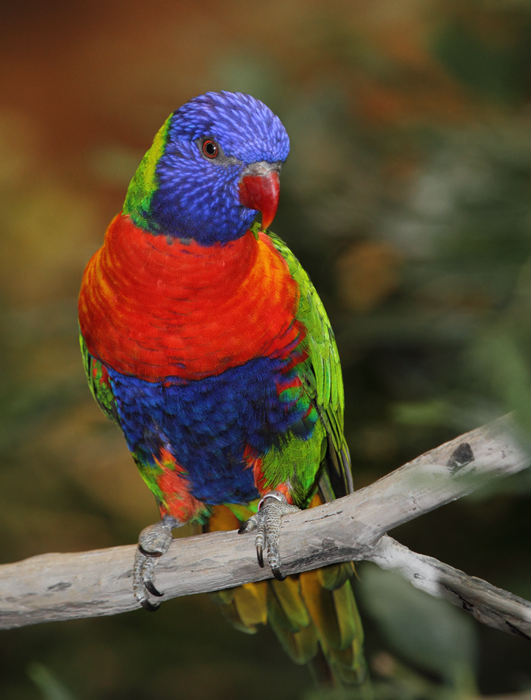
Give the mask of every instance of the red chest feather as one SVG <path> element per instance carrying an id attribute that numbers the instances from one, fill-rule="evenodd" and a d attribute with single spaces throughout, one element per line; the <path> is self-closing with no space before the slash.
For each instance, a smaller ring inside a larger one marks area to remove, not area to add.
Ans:
<path id="1" fill-rule="evenodd" d="M 79 301 L 80 328 L 90 353 L 119 372 L 151 381 L 160 381 L 169 376 L 192 380 L 216 374 L 260 356 L 286 355 L 303 335 L 303 329 L 294 319 L 299 300 L 298 286 L 291 277 L 285 262 L 263 233 L 257 241 L 249 231 L 241 238 L 225 245 L 206 247 L 152 235 L 136 227 L 127 216 L 119 215 L 110 224 L 102 247 L 90 260 L 85 271 Z"/>

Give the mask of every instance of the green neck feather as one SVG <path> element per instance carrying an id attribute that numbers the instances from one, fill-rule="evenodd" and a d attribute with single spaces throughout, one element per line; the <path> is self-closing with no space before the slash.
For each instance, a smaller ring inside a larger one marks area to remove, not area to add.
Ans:
<path id="1" fill-rule="evenodd" d="M 130 216 L 137 226 L 144 229 L 149 229 L 148 217 L 151 207 L 151 200 L 158 187 L 158 178 L 156 172 L 156 167 L 160 158 L 163 155 L 167 140 L 169 127 L 173 114 L 171 114 L 157 133 L 151 147 L 144 156 L 136 171 L 129 185 L 123 208 L 123 213 Z"/>

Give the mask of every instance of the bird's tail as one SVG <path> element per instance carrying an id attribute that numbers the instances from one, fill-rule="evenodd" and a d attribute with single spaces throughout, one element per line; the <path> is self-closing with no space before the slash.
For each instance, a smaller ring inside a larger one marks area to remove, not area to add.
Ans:
<path id="1" fill-rule="evenodd" d="M 257 625 L 270 623 L 283 648 L 296 664 L 308 664 L 316 681 L 321 684 L 335 684 L 364 687 L 367 680 L 367 671 L 363 651 L 363 631 L 350 580 L 355 574 L 354 566 L 350 561 L 287 577 L 284 581 L 270 580 L 247 584 L 215 593 L 211 597 L 231 623 L 238 629 L 251 634 L 257 632 Z M 215 506 L 205 531 L 228 530 L 239 528 L 241 522 L 227 506 Z M 317 494 L 310 505 L 319 505 L 322 501 Z M 246 515 L 238 513 L 239 517 L 250 517 L 251 511 Z"/>

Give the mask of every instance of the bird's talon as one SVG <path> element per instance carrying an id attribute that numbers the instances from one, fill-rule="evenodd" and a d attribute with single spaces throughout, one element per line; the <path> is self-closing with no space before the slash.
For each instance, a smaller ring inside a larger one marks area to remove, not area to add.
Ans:
<path id="1" fill-rule="evenodd" d="M 163 597 L 165 593 L 161 593 L 155 586 L 151 580 L 146 580 L 148 581 L 144 581 L 145 588 L 154 596 L 159 597 Z"/>
<path id="2" fill-rule="evenodd" d="M 148 557 L 154 558 L 158 558 L 162 556 L 163 552 L 155 551 L 149 551 L 145 549 L 139 543 L 138 548 L 138 550 L 144 555 Z"/>
<path id="3" fill-rule="evenodd" d="M 256 520 L 257 516 L 253 514 L 246 522 L 242 524 L 238 531 L 238 534 L 244 534 L 253 531 L 257 529 L 257 522 Z"/>
<path id="4" fill-rule="evenodd" d="M 280 581 L 284 581 L 287 577 L 287 576 L 281 574 L 279 569 L 277 568 L 272 568 L 272 572 L 276 580 Z"/>
<path id="5" fill-rule="evenodd" d="M 137 600 L 144 609 L 153 612 L 160 607 L 160 603 L 154 603 L 149 600 L 149 595 L 159 598 L 165 595 L 158 590 L 153 581 L 154 572 L 161 556 L 167 552 L 172 540 L 172 529 L 179 524 L 177 520 L 170 516 L 165 516 L 161 521 L 144 529 L 140 534 L 138 546 L 135 556 L 133 575 L 133 591 Z"/>
<path id="6" fill-rule="evenodd" d="M 273 491 L 264 495 L 258 505 L 258 512 L 242 525 L 238 532 L 243 533 L 256 531 L 255 545 L 258 565 L 264 569 L 264 548 L 266 552 L 268 563 L 275 578 L 280 581 L 285 580 L 286 576 L 280 574 L 279 534 L 283 515 L 300 510 L 295 506 L 289 504 L 283 494 L 277 491 Z"/>
<path id="7" fill-rule="evenodd" d="M 155 612 L 159 609 L 161 605 L 160 603 L 154 604 L 147 600 L 147 599 L 143 599 L 145 600 L 140 601 L 141 604 L 144 609 L 149 612 Z"/>

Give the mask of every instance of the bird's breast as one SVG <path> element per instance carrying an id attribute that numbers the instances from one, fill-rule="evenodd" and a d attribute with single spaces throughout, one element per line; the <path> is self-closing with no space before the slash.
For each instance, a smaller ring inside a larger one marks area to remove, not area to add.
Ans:
<path id="1" fill-rule="evenodd" d="M 79 302 L 80 328 L 90 353 L 117 371 L 151 381 L 161 381 L 168 377 L 192 380 L 215 375 L 260 356 L 285 357 L 302 339 L 304 330 L 295 319 L 300 289 L 289 273 L 288 266 L 264 233 L 257 239 L 249 232 L 239 239 L 224 245 L 202 246 L 148 233 L 136 227 L 128 217 L 120 214 L 111 223 L 106 233 L 104 244 L 90 260 L 84 273 Z"/>

